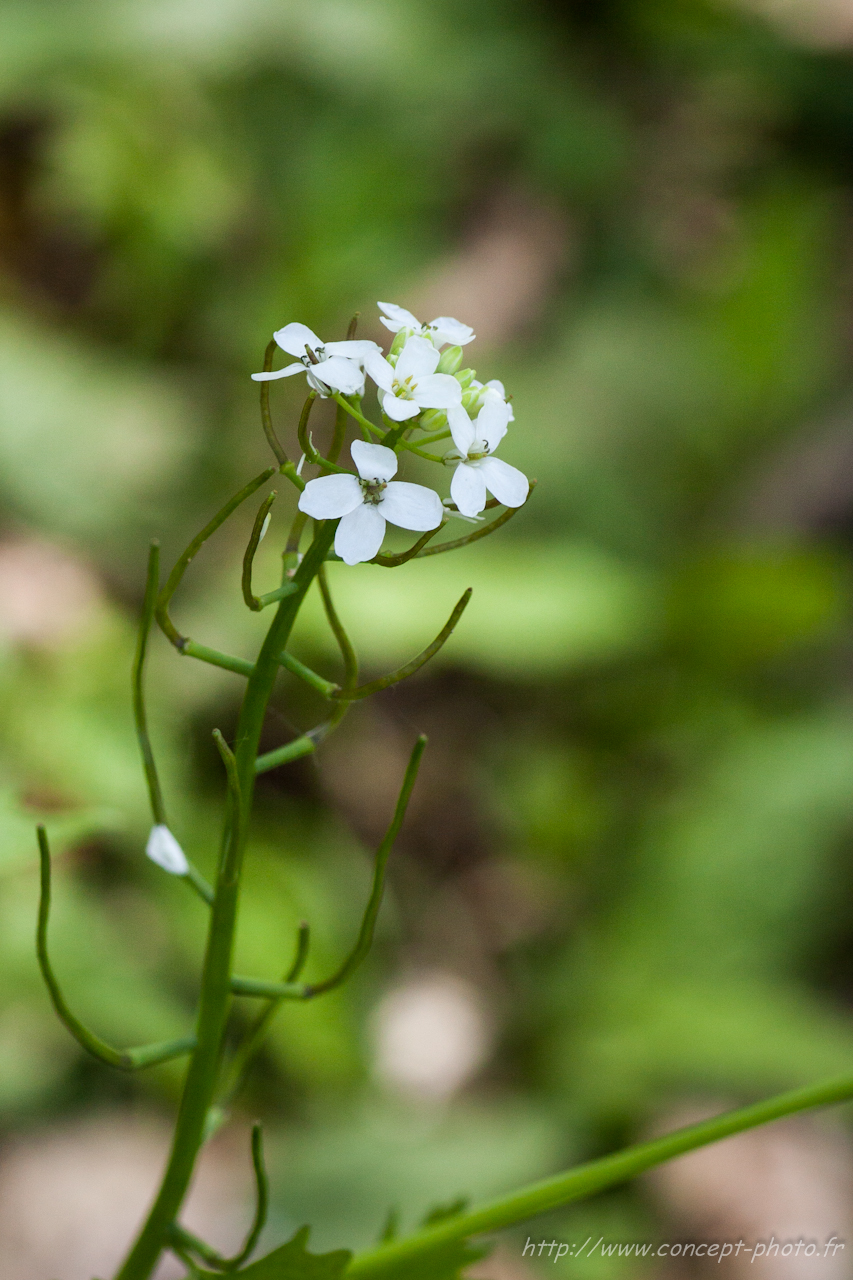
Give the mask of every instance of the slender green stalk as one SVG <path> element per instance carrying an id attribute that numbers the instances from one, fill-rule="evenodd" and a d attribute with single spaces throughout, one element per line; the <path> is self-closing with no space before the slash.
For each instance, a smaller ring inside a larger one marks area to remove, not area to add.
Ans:
<path id="1" fill-rule="evenodd" d="M 179 1257 L 194 1254 L 220 1272 L 231 1273 L 238 1270 L 253 1252 L 267 1219 L 269 1202 L 269 1186 L 263 1156 L 262 1130 L 260 1124 L 255 1123 L 252 1130 L 251 1143 L 252 1162 L 256 1188 L 256 1208 L 252 1223 L 243 1246 L 236 1255 L 226 1258 L 195 1235 L 176 1223 L 170 1229 L 168 1241 Z"/>
<path id="2" fill-rule="evenodd" d="M 287 744 L 257 757 L 255 764 L 255 773 L 260 774 L 312 753 L 316 750 L 317 741 L 307 733 Z"/>
<path id="3" fill-rule="evenodd" d="M 493 533 L 511 519 L 526 506 L 526 502 L 521 507 L 507 508 L 498 518 L 486 525 L 480 527 L 471 533 L 462 537 L 442 543 L 438 546 L 428 547 L 417 553 L 417 558 L 440 554 L 466 546 Z M 531 494 L 536 484 L 536 480 L 530 480 L 530 490 Z"/>
<path id="4" fill-rule="evenodd" d="M 384 567 L 395 568 L 416 557 L 424 546 L 436 535 L 444 525 L 440 524 L 433 529 L 426 532 L 406 551 L 396 554 L 378 554 L 369 562 Z"/>
<path id="5" fill-rule="evenodd" d="M 383 898 L 388 860 L 403 822 L 427 742 L 426 736 L 420 735 L 412 751 L 390 825 L 376 852 L 371 889 L 353 949 L 338 968 L 329 978 L 317 983 L 297 983 L 290 976 L 282 983 L 235 976 L 231 978 L 231 989 L 236 994 L 279 1000 L 291 999 L 308 1000 L 340 986 L 363 961 L 371 948 L 376 922 Z"/>
<path id="6" fill-rule="evenodd" d="M 231 967 L 239 894 L 239 880 L 253 795 L 257 749 L 268 701 L 279 669 L 278 656 L 285 647 L 303 598 L 320 568 L 334 536 L 335 522 L 325 522 L 320 528 L 293 579 L 295 590 L 280 603 L 246 685 L 234 747 L 234 766 L 238 794 L 229 804 L 214 900 L 211 911 L 197 1023 L 197 1041 L 184 1084 L 170 1155 L 159 1191 L 142 1229 L 115 1280 L 148 1280 L 162 1252 L 189 1185 L 218 1078 L 226 1022 L 231 1000 Z"/>
<path id="7" fill-rule="evenodd" d="M 159 585 L 159 541 L 153 540 L 150 545 L 145 596 L 140 622 L 132 673 L 133 703 L 136 731 L 141 751 L 153 818 L 156 824 L 168 825 L 163 797 L 148 730 L 144 691 L 144 671 L 149 633 L 153 619 Z"/>
<path id="8" fill-rule="evenodd" d="M 472 595 L 472 589 L 468 588 L 463 594 L 442 630 L 426 649 L 408 663 L 395 671 L 359 687 L 341 690 L 337 693 L 326 695 L 337 699 L 350 701 L 362 699 L 402 681 L 426 664 L 443 646 L 454 630 Z"/>
<path id="9" fill-rule="evenodd" d="M 49 960 L 47 940 L 51 900 L 51 859 L 45 827 L 39 825 L 37 831 L 40 859 L 40 895 L 36 941 L 38 962 L 55 1011 L 70 1033 L 89 1054 L 109 1066 L 129 1071 L 155 1065 L 189 1053 L 196 1047 L 196 1037 L 192 1036 L 123 1050 L 116 1049 L 87 1028 L 71 1011 L 65 1000 Z"/>
<path id="10" fill-rule="evenodd" d="M 271 508 L 277 496 L 276 490 L 272 490 L 267 496 L 258 511 L 244 556 L 241 582 L 243 597 L 247 607 L 254 611 L 261 611 L 263 604 L 254 596 L 252 588 L 252 572 L 255 554 L 268 525 Z"/>
<path id="11" fill-rule="evenodd" d="M 226 1110 L 243 1085 L 249 1067 L 259 1052 L 271 1023 L 282 1002 L 282 997 L 275 995 L 256 1018 L 236 1052 L 230 1067 L 230 1081 L 219 1104 L 220 1110 Z M 283 976 L 282 983 L 288 985 L 296 982 L 301 973 L 307 959 L 310 943 L 310 927 L 306 921 L 302 921 L 297 932 L 297 942 L 293 960 Z"/>
<path id="12" fill-rule="evenodd" d="M 178 559 L 157 599 L 155 613 L 158 624 L 172 644 L 181 652 L 185 652 L 189 640 L 177 631 L 169 615 L 168 606 L 188 566 L 203 544 L 228 518 L 238 507 L 275 473 L 275 468 L 268 468 L 246 485 L 226 503 L 190 543 Z"/>
<path id="13" fill-rule="evenodd" d="M 580 1166 L 443 1221 L 403 1239 L 385 1244 L 355 1257 L 347 1271 L 347 1280 L 377 1280 L 389 1271 L 427 1257 L 431 1251 L 450 1242 L 505 1228 L 630 1180 L 649 1169 L 688 1152 L 761 1125 L 803 1111 L 853 1099 L 853 1076 L 847 1076 L 789 1092 L 721 1115 Z"/>
<path id="14" fill-rule="evenodd" d="M 180 651 L 186 656 L 190 656 L 207 663 L 246 677 L 251 676 L 253 669 L 253 664 L 249 661 L 228 655 L 186 638 Z"/>
<path id="15" fill-rule="evenodd" d="M 290 653 L 283 651 L 279 656 L 279 661 L 284 668 L 302 680 L 325 698 L 333 697 L 341 692 L 341 687 L 337 684 L 327 680 L 315 672 Z"/>
<path id="16" fill-rule="evenodd" d="M 371 435 L 378 436 L 380 440 L 384 439 L 386 433 L 363 415 L 360 411 L 356 409 L 339 393 L 333 393 L 333 398 L 341 409 L 356 420 L 366 433 L 371 433 L 366 437 L 369 439 Z"/>
<path id="17" fill-rule="evenodd" d="M 262 424 L 265 435 L 272 451 L 281 467 L 285 467 L 288 463 L 288 458 L 276 435 L 272 422 L 269 400 L 270 396 L 270 382 L 268 380 L 260 382 L 260 405 Z M 263 372 L 271 372 L 273 359 L 277 349 L 277 344 L 273 338 L 267 346 L 264 357 Z"/>

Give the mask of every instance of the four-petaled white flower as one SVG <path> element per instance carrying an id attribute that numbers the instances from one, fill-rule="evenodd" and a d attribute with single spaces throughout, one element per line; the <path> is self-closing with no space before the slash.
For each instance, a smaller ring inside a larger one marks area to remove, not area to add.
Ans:
<path id="1" fill-rule="evenodd" d="M 451 481 L 451 496 L 461 514 L 469 517 L 478 515 L 485 508 L 487 489 L 506 507 L 519 507 L 526 501 L 529 490 L 528 480 L 519 470 L 491 455 L 507 431 L 510 409 L 504 401 L 496 397 L 488 399 L 473 422 L 462 406 L 451 407 L 447 415 L 453 441 L 461 456 Z"/>
<path id="2" fill-rule="evenodd" d="M 423 532 L 439 527 L 444 509 L 438 494 L 422 485 L 392 480 L 398 469 L 398 460 L 394 450 L 357 439 L 350 448 L 359 476 L 341 472 L 308 481 L 299 499 L 299 509 L 316 519 L 340 519 L 335 538 L 335 552 L 349 565 L 371 560 L 379 551 L 384 537 L 386 521 L 405 529 Z"/>
<path id="3" fill-rule="evenodd" d="M 371 353 L 379 354 L 380 349 L 376 343 L 366 340 L 348 340 L 325 343 L 304 324 L 293 322 L 274 333 L 273 337 L 279 347 L 290 355 L 297 357 L 297 361 L 276 371 L 251 374 L 254 381 L 269 381 L 307 372 L 309 386 L 323 397 L 328 397 L 330 389 L 348 396 L 363 393 L 365 379 L 363 370 L 364 358 Z M 310 348 L 317 362 L 311 359 L 306 348 Z"/>
<path id="4" fill-rule="evenodd" d="M 181 876 L 186 875 L 189 870 L 189 863 L 180 845 L 168 827 L 163 824 L 158 824 L 152 827 L 146 847 L 146 855 L 160 867 L 171 874 Z"/>
<path id="5" fill-rule="evenodd" d="M 454 405 L 461 405 L 462 392 L 459 382 L 451 375 L 434 373 L 440 357 L 437 347 L 423 337 L 413 336 L 408 338 L 398 356 L 396 365 L 392 366 L 378 351 L 369 352 L 364 358 L 365 370 L 377 384 L 381 406 L 386 415 L 394 421 L 404 421 L 417 416 L 424 409 L 448 409 Z"/>
<path id="6" fill-rule="evenodd" d="M 409 328 L 416 334 L 430 339 L 437 348 L 447 344 L 463 346 L 476 337 L 470 326 L 466 325 L 451 317 L 439 317 L 427 324 L 423 324 L 410 312 L 395 304 L 379 302 L 378 307 L 384 314 L 380 317 L 381 323 L 393 333 Z"/>

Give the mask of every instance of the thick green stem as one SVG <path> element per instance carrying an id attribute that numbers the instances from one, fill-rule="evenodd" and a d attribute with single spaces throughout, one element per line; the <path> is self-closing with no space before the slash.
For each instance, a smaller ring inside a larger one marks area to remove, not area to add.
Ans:
<path id="1" fill-rule="evenodd" d="M 299 608 L 333 541 L 335 522 L 325 522 L 320 528 L 293 579 L 294 591 L 281 602 L 247 681 L 234 747 L 238 799 L 229 798 L 215 897 L 211 912 L 197 1024 L 197 1046 L 190 1061 L 181 1100 L 169 1159 L 157 1197 L 136 1241 L 115 1280 L 148 1280 L 169 1238 L 169 1233 L 184 1199 L 203 1138 L 208 1110 L 213 1100 L 220 1066 L 225 1028 L 231 1000 L 231 967 L 238 903 L 240 875 L 254 787 L 256 754 L 267 706 L 279 669 L 279 655 L 286 645 Z"/>
<path id="2" fill-rule="evenodd" d="M 539 1182 L 420 1231 L 402 1240 L 391 1242 L 355 1257 L 346 1272 L 347 1280 L 376 1280 L 391 1271 L 398 1276 L 404 1264 L 420 1263 L 442 1245 L 505 1228 L 625 1182 L 654 1167 L 686 1153 L 766 1123 L 813 1108 L 853 1099 L 853 1077 L 848 1076 L 782 1094 L 670 1133 Z"/>

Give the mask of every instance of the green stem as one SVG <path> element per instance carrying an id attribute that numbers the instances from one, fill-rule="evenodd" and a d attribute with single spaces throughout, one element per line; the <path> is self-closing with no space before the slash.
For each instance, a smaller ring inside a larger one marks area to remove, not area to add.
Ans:
<path id="1" fill-rule="evenodd" d="M 328 697 L 343 701 L 359 700 L 396 684 L 413 674 L 430 660 L 443 646 L 454 630 L 472 595 L 472 589 L 468 588 L 457 603 L 447 622 L 438 635 L 425 650 L 409 662 L 393 672 L 356 688 L 348 688 L 327 694 Z"/>
<path id="2" fill-rule="evenodd" d="M 260 405 L 262 424 L 265 435 L 272 451 L 276 457 L 280 467 L 287 466 L 288 458 L 276 435 L 272 422 L 269 402 L 270 398 L 270 380 L 260 382 Z M 277 344 L 273 338 L 266 348 L 263 366 L 263 372 L 271 372 L 273 359 L 277 349 Z"/>
<path id="3" fill-rule="evenodd" d="M 334 537 L 335 522 L 328 521 L 321 525 L 293 580 L 294 592 L 281 601 L 246 685 L 234 746 L 234 765 L 238 797 L 229 801 L 215 895 L 210 917 L 197 1024 L 197 1043 L 185 1080 L 170 1154 L 160 1189 L 139 1236 L 117 1274 L 115 1280 L 148 1280 L 158 1261 L 185 1196 L 205 1132 L 205 1124 L 218 1079 L 226 1023 L 231 1001 L 231 966 L 238 905 L 240 874 L 254 789 L 257 750 L 267 706 L 279 669 L 278 655 L 284 649 L 302 601 L 321 566 Z"/>
<path id="4" fill-rule="evenodd" d="M 168 825 L 164 802 L 148 730 L 144 693 L 144 671 L 149 633 L 153 619 L 159 585 L 159 543 L 154 539 L 150 546 L 147 575 L 146 589 L 133 666 L 133 706 L 137 736 L 140 746 L 149 794 L 151 809 L 155 824 Z"/>
<path id="5" fill-rule="evenodd" d="M 196 1040 L 194 1036 L 127 1049 L 116 1049 L 87 1028 L 72 1012 L 66 1002 L 53 971 L 49 958 L 47 940 L 51 900 L 51 859 L 45 827 L 39 825 L 37 831 L 40 859 L 40 895 L 36 941 L 36 947 L 38 962 L 56 1014 L 79 1044 L 92 1056 L 104 1063 L 117 1069 L 130 1071 L 158 1064 L 189 1053 L 196 1047 Z"/>
<path id="6" fill-rule="evenodd" d="M 347 1280 L 377 1280 L 391 1270 L 396 1276 L 404 1265 L 420 1260 L 445 1244 L 511 1226 L 620 1184 L 648 1170 L 688 1152 L 760 1125 L 807 1110 L 853 1099 L 853 1077 L 847 1076 L 789 1092 L 687 1127 L 544 1180 L 413 1234 L 405 1239 L 386 1244 L 355 1257 L 346 1272 Z"/>
<path id="7" fill-rule="evenodd" d="M 244 556 L 241 583 L 244 601 L 250 610 L 258 612 L 263 608 L 262 602 L 254 596 L 252 589 L 252 572 L 255 554 L 268 525 L 271 509 L 277 495 L 276 491 L 272 490 L 266 497 L 258 511 Z"/>
<path id="8" fill-rule="evenodd" d="M 367 431 L 383 440 L 386 433 L 357 410 L 339 393 L 334 393 L 333 397 L 339 407 L 352 417 Z"/>

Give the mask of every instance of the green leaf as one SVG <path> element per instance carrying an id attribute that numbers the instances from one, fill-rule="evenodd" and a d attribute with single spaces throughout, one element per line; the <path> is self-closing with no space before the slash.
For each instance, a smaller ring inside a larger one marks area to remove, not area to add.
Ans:
<path id="1" fill-rule="evenodd" d="M 389 1267 L 383 1266 L 381 1273 L 382 1280 L 465 1280 L 464 1273 L 466 1268 L 485 1256 L 490 1252 L 491 1246 L 473 1246 L 464 1242 L 450 1242 L 413 1258 L 407 1258 Z"/>
<path id="2" fill-rule="evenodd" d="M 253 1280 L 340 1280 L 352 1256 L 349 1250 L 340 1250 L 320 1255 L 307 1253 L 306 1247 L 311 1228 L 305 1226 L 298 1231 L 290 1241 L 237 1273 Z"/>
<path id="3" fill-rule="evenodd" d="M 468 1207 L 469 1201 L 468 1197 L 460 1197 L 446 1204 L 435 1206 L 424 1217 L 420 1225 L 424 1227 L 430 1226 L 458 1215 Z"/>

